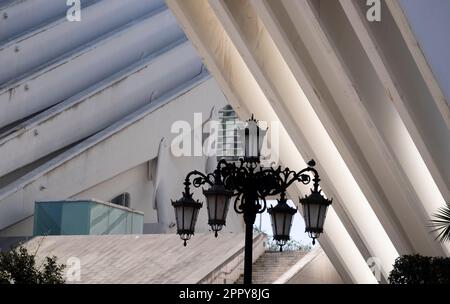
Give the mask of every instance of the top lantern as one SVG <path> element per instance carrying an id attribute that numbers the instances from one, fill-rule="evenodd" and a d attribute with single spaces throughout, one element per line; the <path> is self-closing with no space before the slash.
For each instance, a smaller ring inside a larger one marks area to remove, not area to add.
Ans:
<path id="1" fill-rule="evenodd" d="M 253 114 L 251 118 L 247 121 L 245 127 L 241 131 L 241 138 L 244 145 L 244 160 L 250 162 L 260 162 L 261 152 L 265 136 L 267 132 L 267 128 L 265 130 L 258 126 L 258 121 L 254 119 Z"/>

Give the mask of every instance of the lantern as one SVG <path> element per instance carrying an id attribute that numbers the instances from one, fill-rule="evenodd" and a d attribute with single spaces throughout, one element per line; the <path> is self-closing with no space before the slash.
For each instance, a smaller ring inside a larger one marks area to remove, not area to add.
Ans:
<path id="1" fill-rule="evenodd" d="M 200 209 L 203 205 L 199 201 L 195 201 L 190 193 L 183 193 L 183 197 L 179 200 L 171 202 L 175 210 L 176 221 L 177 227 L 177 233 L 184 242 L 184 246 L 188 245 L 187 244 L 187 240 L 189 240 L 194 233 L 198 214 Z"/>
<path id="2" fill-rule="evenodd" d="M 287 200 L 282 197 L 278 202 L 276 206 L 268 208 L 268 212 L 271 216 L 271 220 L 274 239 L 280 247 L 280 251 L 282 251 L 282 248 L 287 242 L 290 238 L 290 231 L 292 223 L 292 219 L 297 210 L 296 208 L 291 207 L 287 204 Z"/>
<path id="3" fill-rule="evenodd" d="M 211 188 L 203 191 L 206 198 L 208 214 L 208 223 L 212 229 L 215 233 L 215 237 L 217 237 L 218 233 L 226 223 L 226 218 L 229 206 L 230 199 L 232 195 L 232 191 L 226 190 L 223 184 L 219 183 L 215 183 Z"/>
<path id="4" fill-rule="evenodd" d="M 305 230 L 308 234 L 313 240 L 313 246 L 315 243 L 315 241 L 323 231 L 323 228 L 327 210 L 329 205 L 332 203 L 332 200 L 327 199 L 322 195 L 321 190 L 312 190 L 310 195 L 300 198 L 299 200 L 302 205 L 303 209 L 303 214 L 305 222 Z"/>
<path id="5" fill-rule="evenodd" d="M 258 121 L 254 119 L 253 114 L 251 119 L 247 121 L 246 127 L 241 130 L 241 139 L 244 145 L 244 160 L 248 161 L 259 162 L 260 157 L 264 138 L 267 132 L 267 128 L 266 131 L 258 126 Z"/>

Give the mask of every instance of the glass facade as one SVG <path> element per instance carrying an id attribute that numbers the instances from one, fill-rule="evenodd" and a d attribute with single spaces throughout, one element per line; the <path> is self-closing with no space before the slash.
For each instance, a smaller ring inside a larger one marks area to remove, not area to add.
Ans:
<path id="1" fill-rule="evenodd" d="M 34 229 L 33 233 L 35 236 L 42 235 L 98 235 L 121 234 L 142 234 L 143 230 L 143 213 L 105 202 L 92 201 L 64 201 L 42 202 L 36 202 L 35 206 Z"/>

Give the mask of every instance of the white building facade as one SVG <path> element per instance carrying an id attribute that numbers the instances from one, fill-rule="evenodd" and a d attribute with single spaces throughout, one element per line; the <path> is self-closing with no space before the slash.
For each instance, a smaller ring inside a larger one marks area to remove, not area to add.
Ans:
<path id="1" fill-rule="evenodd" d="M 198 132 L 202 136 L 202 126 L 209 121 L 217 120 L 219 111 L 227 104 L 226 100 L 164 2 L 159 0 L 117 1 L 81 1 L 80 21 L 72 21 L 67 16 L 70 7 L 63 1 L 14 1 L 2 1 L 0 8 L 1 49 L 0 54 L 0 147 L 0 236 L 4 238 L 30 236 L 33 232 L 33 214 L 35 201 L 95 199 L 102 201 L 115 201 L 144 213 L 144 233 L 174 233 L 176 228 L 171 199 L 180 196 L 184 175 L 195 168 L 207 169 L 214 164 L 215 158 L 193 153 L 178 157 L 172 153 L 174 139 L 185 131 L 173 128 L 174 122 L 184 122 L 193 129 L 186 137 L 194 143 Z M 228 231 L 241 231 L 243 226 L 239 217 L 230 216 Z M 205 211 L 200 215 L 198 231 L 208 231 Z"/>

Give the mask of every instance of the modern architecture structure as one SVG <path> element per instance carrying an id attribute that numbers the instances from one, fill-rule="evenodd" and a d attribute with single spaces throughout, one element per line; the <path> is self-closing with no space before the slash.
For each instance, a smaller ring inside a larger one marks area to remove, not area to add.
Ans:
<path id="1" fill-rule="evenodd" d="M 269 129 L 269 145 L 276 137 L 280 164 L 298 171 L 311 159 L 316 160 L 323 191 L 334 200 L 326 219 L 324 233 L 319 240 L 321 248 L 311 260 L 319 261 L 314 267 L 303 257 L 287 271 L 282 282 L 306 282 L 314 277 L 314 269 L 329 269 L 321 282 L 369 283 L 386 282 L 394 261 L 400 255 L 412 253 L 435 256 L 450 256 L 450 244 L 438 242 L 428 226 L 434 212 L 450 201 L 450 121 L 449 0 L 393 0 L 385 1 L 339 0 L 111 0 L 81 0 L 80 21 L 69 19 L 67 1 L 41 0 L 0 0 L 0 244 L 12 238 L 33 236 L 35 201 L 100 201 L 114 203 L 130 211 L 143 213 L 143 234 L 142 248 L 152 248 L 159 238 L 169 238 L 168 243 L 181 245 L 177 236 L 171 199 L 180 196 L 182 182 L 187 172 L 194 170 L 210 171 L 218 160 L 198 150 L 205 142 L 208 121 L 220 119 L 219 148 L 230 159 L 239 153 L 234 134 L 223 127 L 239 118 L 246 119 L 253 114 L 260 120 L 275 123 L 280 127 Z M 242 218 L 230 211 L 224 236 L 232 249 L 221 259 L 212 261 L 186 282 L 223 282 L 223 275 L 216 281 L 214 271 L 235 269 L 230 263 L 239 263 L 240 240 L 229 236 L 228 232 L 241 233 L 244 228 Z M 55 242 L 61 245 L 61 256 L 69 257 L 71 249 L 63 241 L 73 237 L 79 246 L 91 246 L 103 237 L 117 240 L 118 248 L 129 248 L 132 236 L 50 237 L 46 248 Z M 200 212 L 196 232 L 208 232 L 207 215 L 205 208 Z M 207 236 L 202 234 L 191 239 L 203 248 L 214 248 Z M 292 187 L 288 195 L 296 205 L 304 189 Z M 192 147 L 180 146 L 179 138 L 188 139 Z M 194 258 L 198 252 L 188 246 L 187 255 Z M 98 267 L 88 279 L 97 282 Z M 106 241 L 98 241 L 98 247 L 109 246 Z M 136 253 L 126 258 L 147 258 Z M 308 265 L 308 275 L 298 275 Z M 165 279 L 183 281 L 180 276 Z M 181 258 L 174 250 L 172 258 Z"/>
<path id="2" fill-rule="evenodd" d="M 37 1 L 3 1 L 1 7 L 0 88 L 0 237 L 30 236 L 33 232 L 35 201 L 98 199 L 115 203 L 144 212 L 144 233 L 163 233 L 173 231 L 174 217 L 169 201 L 180 190 L 172 186 L 187 171 L 195 167 L 208 167 L 208 157 L 200 155 L 193 157 L 175 157 L 171 152 L 172 141 L 179 133 L 171 128 L 174 121 L 184 121 L 192 125 L 198 121 L 201 125 L 214 118 L 227 102 L 164 2 L 159 0 L 109 1 L 82 1 L 81 22 L 70 22 L 66 17 L 67 6 L 64 1 Z M 231 230 L 242 231 L 238 217 L 230 226 Z M 206 223 L 199 231 L 208 231 Z"/>
<path id="3" fill-rule="evenodd" d="M 325 224 L 325 234 L 319 242 L 346 282 L 364 283 L 377 282 L 370 265 L 379 265 L 381 280 L 385 282 L 396 257 L 409 253 L 448 256 L 450 246 L 436 241 L 428 226 L 433 213 L 450 200 L 450 156 L 449 63 L 445 55 L 450 43 L 446 32 L 450 26 L 447 1 L 370 1 L 284 0 L 280 1 L 258 0 L 234 1 L 221 0 L 187 1 L 167 0 L 168 4 L 238 115 L 245 118 L 253 112 L 260 120 L 280 122 L 280 161 L 293 169 L 305 167 L 304 160 L 317 159 L 319 171 L 323 173 L 323 190 L 335 199 Z M 292 199 L 303 194 L 299 189 L 290 192 Z"/>

